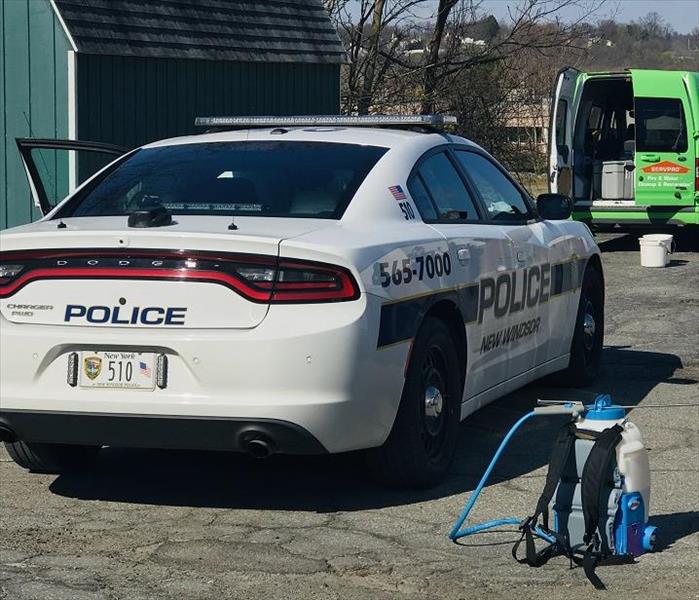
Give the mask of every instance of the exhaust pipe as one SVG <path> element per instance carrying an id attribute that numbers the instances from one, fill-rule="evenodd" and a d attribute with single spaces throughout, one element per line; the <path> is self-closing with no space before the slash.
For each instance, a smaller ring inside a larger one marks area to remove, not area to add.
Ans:
<path id="1" fill-rule="evenodd" d="M 265 438 L 260 436 L 261 437 L 255 437 L 247 441 L 246 448 L 249 455 L 255 458 L 260 459 L 268 458 L 274 451 L 272 444 Z"/>
<path id="2" fill-rule="evenodd" d="M 17 441 L 17 437 L 15 433 L 7 426 L 1 423 L 0 424 L 0 442 L 12 443 Z"/>

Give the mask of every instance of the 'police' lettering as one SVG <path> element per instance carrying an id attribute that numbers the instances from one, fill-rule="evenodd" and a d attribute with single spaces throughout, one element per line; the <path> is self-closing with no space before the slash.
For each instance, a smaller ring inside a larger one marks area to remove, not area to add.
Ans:
<path id="1" fill-rule="evenodd" d="M 496 281 L 494 314 L 496 318 L 500 318 L 508 313 L 511 299 L 511 293 L 510 295 L 511 287 L 510 278 L 508 274 L 501 274 Z M 502 293 L 504 287 L 504 294 Z"/>
<path id="2" fill-rule="evenodd" d="M 551 280 L 550 276 L 551 268 L 550 264 L 546 263 L 546 264 L 541 265 L 541 280 L 540 303 L 548 301 L 549 297 L 549 292 Z"/>
<path id="3" fill-rule="evenodd" d="M 164 309 L 157 307 L 148 307 L 141 310 L 141 322 L 146 325 L 157 325 L 162 324 L 164 320 L 162 316 L 165 312 Z M 149 318 L 150 313 L 154 313 L 159 316 L 153 318 Z"/>
<path id="4" fill-rule="evenodd" d="M 552 270 L 549 262 L 527 268 L 520 271 L 498 274 L 497 279 L 487 277 L 480 280 L 479 287 L 478 323 L 482 323 L 486 312 L 492 308 L 494 317 L 498 319 L 510 314 L 548 302 L 552 292 Z"/>
<path id="5" fill-rule="evenodd" d="M 170 307 L 166 309 L 165 324 L 170 325 L 184 325 L 185 318 L 186 308 L 174 308 Z"/>
<path id="6" fill-rule="evenodd" d="M 492 307 L 494 302 L 495 288 L 495 281 L 491 278 L 488 278 L 481 280 L 479 291 L 479 311 L 478 322 L 481 323 L 483 319 L 483 315 L 486 309 Z"/>
<path id="7" fill-rule="evenodd" d="M 92 306 L 87 309 L 86 320 L 92 323 L 105 323 L 110 320 L 111 310 L 106 306 Z"/>
<path id="8" fill-rule="evenodd" d="M 541 281 L 541 275 L 538 265 L 530 269 L 528 273 L 524 272 L 528 282 L 527 307 L 535 306 L 539 301 L 539 289 Z M 532 283 L 533 277 L 536 277 L 536 287 Z M 533 295 L 531 291 L 535 292 Z"/>
<path id="9" fill-rule="evenodd" d="M 64 316 L 64 322 L 84 321 L 88 323 L 120 325 L 136 325 L 155 326 L 162 325 L 181 326 L 185 324 L 187 307 L 133 307 L 129 310 L 121 306 L 110 307 L 101 305 L 89 306 L 68 304 Z"/>
<path id="10" fill-rule="evenodd" d="M 67 305 L 65 314 L 64 321 L 68 322 L 74 317 L 81 317 L 85 316 L 87 309 L 85 306 L 71 305 Z"/>

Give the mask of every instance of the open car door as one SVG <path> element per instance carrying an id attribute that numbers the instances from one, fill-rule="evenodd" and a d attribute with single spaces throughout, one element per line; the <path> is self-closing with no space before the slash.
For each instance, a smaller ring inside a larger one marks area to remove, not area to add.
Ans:
<path id="1" fill-rule="evenodd" d="M 68 192 L 69 171 L 74 170 L 76 183 L 82 182 L 95 172 L 116 158 L 126 153 L 128 149 L 107 143 L 72 140 L 28 138 L 15 138 L 27 177 L 34 202 L 44 216 L 51 211 Z M 67 151 L 86 155 L 79 160 L 69 160 L 67 156 L 58 159 L 57 151 Z"/>
<path id="2" fill-rule="evenodd" d="M 573 158 L 572 153 L 575 110 L 574 103 L 574 96 L 578 79 L 581 73 L 576 69 L 567 67 L 559 71 L 555 83 L 550 108 L 549 145 L 549 190 L 553 193 L 560 193 L 572 197 L 572 164 Z"/>

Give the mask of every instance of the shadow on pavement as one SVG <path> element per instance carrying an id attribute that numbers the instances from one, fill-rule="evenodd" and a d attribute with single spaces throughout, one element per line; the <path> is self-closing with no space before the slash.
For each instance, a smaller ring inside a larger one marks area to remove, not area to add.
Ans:
<path id="1" fill-rule="evenodd" d="M 640 251 L 639 238 L 648 233 L 670 233 L 674 236 L 675 252 L 695 252 L 699 251 L 699 227 L 686 226 L 688 227 L 672 229 L 645 228 L 635 230 L 629 233 L 613 232 L 605 233 L 601 233 L 596 236 L 596 241 L 598 245 L 603 253 L 618 252 Z M 673 260 L 669 266 L 677 266 L 688 263 L 686 261 Z"/>
<path id="2" fill-rule="evenodd" d="M 693 534 L 699 531 L 699 512 L 695 511 L 688 511 L 679 513 L 651 515 L 649 519 L 649 523 L 658 528 L 657 539 L 659 541 L 655 551 L 662 551 L 668 549 L 678 540 Z"/>
<path id="3" fill-rule="evenodd" d="M 232 453 L 109 448 L 103 449 L 95 469 L 87 473 L 58 476 L 50 486 L 52 492 L 61 496 L 109 501 L 177 506 L 326 512 L 360 510 L 407 504 L 463 493 L 474 488 L 500 442 L 513 423 L 534 406 L 538 398 L 591 401 L 596 392 L 613 392 L 615 402 L 631 406 L 638 404 L 658 382 L 671 382 L 674 371 L 683 365 L 676 355 L 609 347 L 604 350 L 604 371 L 591 390 L 544 387 L 539 383 L 528 386 L 479 410 L 462 424 L 455 462 L 446 481 L 431 490 L 410 491 L 386 489 L 368 480 L 364 471 L 362 453 L 308 457 L 275 456 L 263 461 Z M 514 479 L 547 464 L 552 440 L 566 416 L 531 419 L 515 437 L 493 473 L 490 483 Z"/>
<path id="4" fill-rule="evenodd" d="M 699 511 L 690 511 L 668 514 L 650 515 L 649 523 L 658 528 L 655 552 L 661 552 L 670 548 L 674 543 L 699 531 Z M 515 528 L 502 527 L 495 532 L 491 531 L 479 532 L 467 538 L 462 538 L 455 541 L 457 545 L 469 547 L 481 547 L 511 545 L 520 538 L 521 532 Z"/>
<path id="5" fill-rule="evenodd" d="M 635 232 L 635 233 L 619 235 L 615 237 L 607 239 L 603 239 L 600 235 L 596 236 L 596 241 L 600 249 L 603 253 L 616 252 L 639 251 L 640 248 L 638 239 L 643 234 L 639 232 Z"/>

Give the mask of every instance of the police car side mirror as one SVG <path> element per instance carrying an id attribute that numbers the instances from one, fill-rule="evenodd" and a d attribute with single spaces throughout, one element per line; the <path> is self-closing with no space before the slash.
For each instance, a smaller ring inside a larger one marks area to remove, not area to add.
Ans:
<path id="1" fill-rule="evenodd" d="M 570 198 L 562 194 L 552 193 L 545 193 L 538 196 L 536 202 L 539 215 L 546 220 L 562 220 L 567 219 L 571 216 L 572 210 L 572 202 Z"/>

